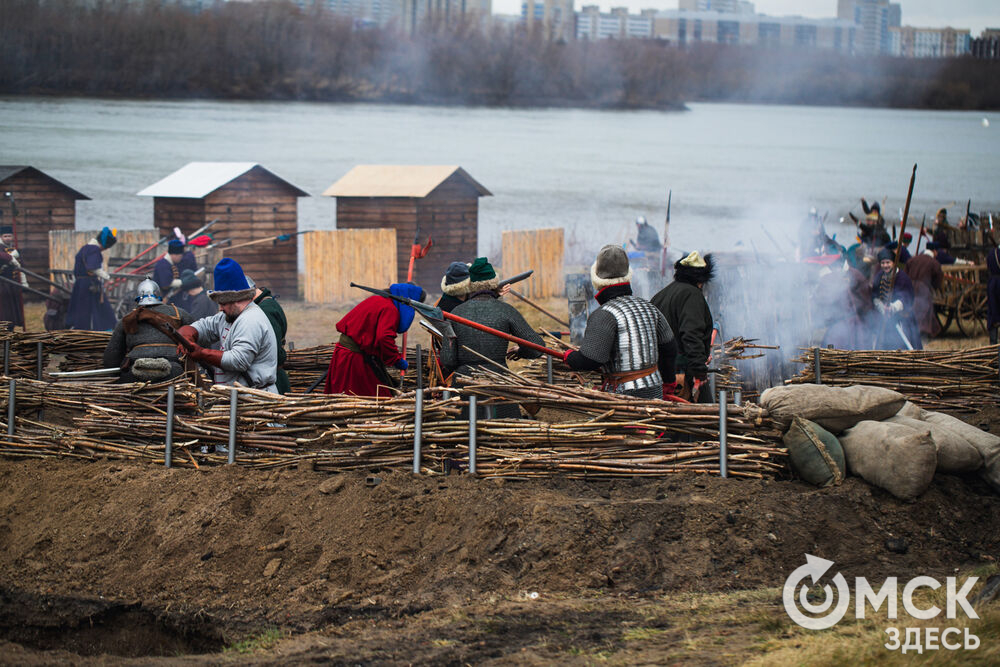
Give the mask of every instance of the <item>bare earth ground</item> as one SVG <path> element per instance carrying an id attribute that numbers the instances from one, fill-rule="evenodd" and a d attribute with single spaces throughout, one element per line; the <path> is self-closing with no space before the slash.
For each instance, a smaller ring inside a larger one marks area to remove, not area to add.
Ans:
<path id="1" fill-rule="evenodd" d="M 489 481 L 457 475 L 436 478 L 384 471 L 329 476 L 308 469 L 269 471 L 221 468 L 191 471 L 114 462 L 0 459 L 0 662 L 7 664 L 308 664 L 512 663 L 709 664 L 853 664 L 904 658 L 881 647 L 885 626 L 904 623 L 878 618 L 815 634 L 792 625 L 781 604 L 780 585 L 809 553 L 833 560 L 844 576 L 880 581 L 888 576 L 992 574 L 1000 551 L 1000 499 L 977 478 L 939 475 L 930 490 L 914 503 L 903 503 L 853 477 L 837 488 L 819 489 L 797 482 L 730 480 L 690 475 L 656 480 L 576 482 L 567 480 Z M 329 342 L 338 312 L 285 303 L 296 347 Z M 984 643 L 977 652 L 939 653 L 936 660 L 1000 662 L 1000 614 L 995 603 L 973 627 Z M 991 409 L 968 419 L 1000 430 L 1000 414 Z"/>

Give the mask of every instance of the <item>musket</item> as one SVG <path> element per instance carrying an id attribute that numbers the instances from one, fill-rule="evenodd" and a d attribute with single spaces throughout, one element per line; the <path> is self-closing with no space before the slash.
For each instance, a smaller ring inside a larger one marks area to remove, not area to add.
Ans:
<path id="1" fill-rule="evenodd" d="M 522 281 L 528 278 L 533 274 L 533 270 L 529 270 L 503 280 L 498 283 L 497 290 L 507 285 L 514 284 Z"/>
<path id="2" fill-rule="evenodd" d="M 288 234 L 280 234 L 260 239 L 254 240 L 231 246 L 229 249 L 230 251 L 236 249 L 268 242 L 271 241 L 275 246 L 279 242 L 283 242 L 301 234 L 309 233 L 316 230 L 303 230 Z"/>
<path id="3" fill-rule="evenodd" d="M 118 366 L 113 368 L 106 368 L 67 372 L 53 372 L 48 374 L 54 377 L 65 377 L 69 378 L 76 377 L 84 377 L 106 375 L 117 374 L 121 372 L 121 370 Z"/>
<path id="4" fill-rule="evenodd" d="M 59 300 L 64 297 L 58 297 L 53 294 L 43 292 L 30 287 L 26 287 L 19 282 L 0 275 L 0 281 L 16 286 L 22 290 L 34 294 L 38 295 L 46 299 L 54 299 Z"/>
<path id="5" fill-rule="evenodd" d="M 922 220 L 919 234 L 918 241 L 914 255 L 915 256 L 920 254 L 920 244 L 925 234 L 926 213 L 924 213 Z"/>
<path id="6" fill-rule="evenodd" d="M 172 239 L 171 237 L 163 237 L 156 243 L 150 246 L 128 261 L 118 267 L 119 271 L 132 263 L 147 253 Z M 193 238 L 203 233 L 219 221 L 217 217 L 191 234 L 189 238 Z M 149 265 L 149 263 L 138 268 L 140 270 Z M 157 261 L 164 256 L 161 255 L 153 261 Z M 176 239 L 176 231 L 175 236 Z"/>
<path id="7" fill-rule="evenodd" d="M 561 319 L 555 315 L 527 298 L 515 290 L 511 289 L 511 294 L 530 306 L 541 312 L 560 324 L 568 328 L 570 327 L 569 323 Z"/>
<path id="8" fill-rule="evenodd" d="M 14 237 L 14 244 L 16 248 L 18 244 L 17 233 L 17 219 L 18 211 L 16 205 L 14 196 L 12 192 L 8 191 L 4 193 L 6 198 L 10 201 L 11 214 L 12 218 L 12 234 Z"/>
<path id="9" fill-rule="evenodd" d="M 437 307 L 432 306 L 404 297 L 394 295 L 387 291 L 361 285 L 351 282 L 350 286 L 408 305 L 425 317 L 433 321 L 449 320 L 509 341 L 519 345 L 559 359 L 563 359 L 564 353 L 503 332 L 442 310 Z"/>
<path id="10" fill-rule="evenodd" d="M 917 164 L 914 164 L 910 179 L 903 217 L 901 222 L 900 235 L 904 233 L 908 217 L 917 168 Z M 897 243 L 895 250 L 894 261 L 894 272 L 890 280 L 887 295 L 891 298 L 896 280 L 900 270 L 898 266 L 902 243 Z M 889 318 L 884 316 L 879 331 L 873 343 L 872 349 L 876 349 L 878 342 L 882 337 L 884 330 Z"/>
<path id="11" fill-rule="evenodd" d="M 26 269 L 22 266 L 19 270 L 27 275 L 56 288 L 68 294 L 72 294 L 71 290 L 56 282 L 48 279 L 38 274 Z"/>

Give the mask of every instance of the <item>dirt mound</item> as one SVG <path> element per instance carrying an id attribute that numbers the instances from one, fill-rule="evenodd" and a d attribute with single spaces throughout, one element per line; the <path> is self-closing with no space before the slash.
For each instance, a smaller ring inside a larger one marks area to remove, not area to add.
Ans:
<path id="1" fill-rule="evenodd" d="M 0 585 L 9 639 L 19 640 L 8 626 L 33 606 L 56 608 L 53 596 L 134 606 L 124 611 L 150 610 L 178 626 L 196 616 L 209 622 L 220 637 L 270 625 L 301 631 L 366 615 L 406 615 L 478 599 L 488 593 L 577 593 L 584 589 L 640 594 L 656 591 L 713 591 L 778 585 L 810 553 L 834 560 L 845 575 L 875 577 L 944 573 L 995 556 L 1000 545 L 1000 499 L 976 479 L 938 476 L 930 490 L 914 503 L 904 503 L 853 478 L 840 487 L 819 490 L 796 482 L 728 480 L 697 476 L 606 482 L 476 480 L 467 476 L 417 477 L 404 473 L 326 475 L 307 470 L 257 471 L 228 467 L 196 472 L 110 462 L 86 463 L 51 460 L 17 462 L 0 460 Z"/>

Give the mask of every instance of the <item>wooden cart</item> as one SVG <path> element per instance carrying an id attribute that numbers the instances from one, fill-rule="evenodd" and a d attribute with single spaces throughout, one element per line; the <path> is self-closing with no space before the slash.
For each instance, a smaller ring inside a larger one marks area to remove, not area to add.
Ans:
<path id="1" fill-rule="evenodd" d="M 963 335 L 969 338 L 987 334 L 987 301 L 986 282 L 988 277 L 985 264 L 961 265 L 943 265 L 944 280 L 940 289 L 934 292 L 934 308 L 942 333 L 954 322 Z"/>

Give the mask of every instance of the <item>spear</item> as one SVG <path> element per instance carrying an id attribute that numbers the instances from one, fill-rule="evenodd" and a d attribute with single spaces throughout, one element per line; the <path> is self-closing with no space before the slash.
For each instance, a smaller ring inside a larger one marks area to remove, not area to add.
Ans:
<path id="1" fill-rule="evenodd" d="M 361 285 L 351 282 L 349 286 L 358 288 L 369 292 L 410 306 L 427 318 L 436 321 L 449 320 L 518 344 L 523 347 L 547 354 L 561 360 L 564 356 L 564 352 L 545 347 L 462 317 L 443 311 L 439 308 L 432 306 L 404 297 L 394 295 L 387 291 Z"/>
<path id="2" fill-rule="evenodd" d="M 672 189 L 668 191 L 668 201 L 664 226 L 664 234 L 661 252 L 661 277 L 665 276 L 667 260 L 667 251 L 669 244 L 669 234 L 670 214 L 672 194 Z"/>

